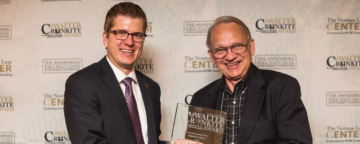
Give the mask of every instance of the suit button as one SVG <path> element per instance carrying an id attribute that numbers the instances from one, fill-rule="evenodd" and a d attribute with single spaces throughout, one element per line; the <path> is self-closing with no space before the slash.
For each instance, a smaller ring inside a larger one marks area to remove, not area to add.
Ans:
<path id="1" fill-rule="evenodd" d="M 236 104 L 236 101 L 233 101 L 233 104 Z"/>
<path id="2" fill-rule="evenodd" d="M 234 120 L 233 122 L 232 120 L 232 124 L 235 124 Z"/>

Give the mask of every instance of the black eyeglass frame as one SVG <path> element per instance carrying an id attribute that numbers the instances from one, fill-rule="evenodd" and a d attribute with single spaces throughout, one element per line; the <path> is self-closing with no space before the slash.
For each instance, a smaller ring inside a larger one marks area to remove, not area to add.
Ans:
<path id="1" fill-rule="evenodd" d="M 133 33 L 130 33 L 126 31 L 122 30 L 111 30 L 106 32 L 110 33 L 114 33 L 116 39 L 119 40 L 126 40 L 130 34 L 131 36 L 132 34 L 132 40 L 135 42 L 144 42 L 146 37 L 148 36 L 144 33 L 137 32 Z M 124 39 L 118 39 L 116 36 L 116 32 L 119 31 L 126 32 L 127 34 L 126 38 Z M 134 40 L 134 34 L 143 34 L 144 36 L 143 40 L 142 41 L 138 41 Z"/>
<path id="2" fill-rule="evenodd" d="M 222 59 L 222 58 L 226 57 L 227 53 L 228 53 L 228 49 L 229 49 L 234 53 L 240 55 L 238 54 L 242 54 L 246 52 L 246 49 L 251 39 L 251 38 L 250 36 L 249 40 L 248 40 L 246 45 L 240 45 L 245 47 L 245 51 L 241 53 L 237 53 L 232 50 L 234 48 L 236 47 L 233 47 L 234 45 L 227 47 L 223 47 L 221 48 L 226 48 L 226 53 L 223 57 L 219 58 L 216 58 L 212 49 L 210 50 L 211 54 L 215 57 L 214 58 L 218 59 Z M 233 48 L 231 48 L 232 46 Z"/>

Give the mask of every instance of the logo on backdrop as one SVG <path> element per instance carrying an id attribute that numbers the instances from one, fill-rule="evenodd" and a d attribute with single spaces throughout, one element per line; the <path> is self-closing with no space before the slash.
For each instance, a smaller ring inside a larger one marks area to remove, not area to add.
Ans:
<path id="1" fill-rule="evenodd" d="M 258 19 L 255 23 L 256 28 L 257 28 L 256 32 L 267 33 L 296 33 L 296 22 L 295 18 L 291 17 L 287 18 L 288 17 L 281 17 L 277 18 L 263 19 Z"/>
<path id="2" fill-rule="evenodd" d="M 63 110 L 64 104 L 64 94 L 52 93 L 45 93 L 43 94 L 44 98 L 43 102 L 44 106 L 44 110 Z"/>
<path id="3" fill-rule="evenodd" d="M 147 37 L 151 37 L 152 39 L 153 35 L 153 27 L 152 22 L 148 22 L 148 25 L 146 31 Z"/>
<path id="4" fill-rule="evenodd" d="M 340 143 L 345 142 L 343 143 L 356 142 L 356 143 L 360 142 L 359 135 L 360 126 L 326 126 L 326 142 L 331 143 Z"/>
<path id="5" fill-rule="evenodd" d="M 358 18 L 349 18 L 345 19 L 341 18 L 327 18 L 328 23 L 327 26 L 327 34 L 360 34 L 360 19 Z"/>
<path id="6" fill-rule="evenodd" d="M 44 136 L 45 142 L 46 140 L 45 144 L 71 144 L 71 142 L 67 131 L 66 130 L 64 131 L 47 131 Z"/>
<path id="7" fill-rule="evenodd" d="M 296 64 L 297 60 L 296 55 L 292 54 L 293 55 L 256 55 L 255 58 L 255 65 L 260 68 L 269 69 L 296 69 Z"/>
<path id="8" fill-rule="evenodd" d="M 0 40 L 8 40 L 12 38 L 12 27 L 9 25 L 0 25 Z"/>
<path id="9" fill-rule="evenodd" d="M 0 111 L 14 111 L 14 104 L 13 97 L 11 96 L 0 96 Z"/>
<path id="10" fill-rule="evenodd" d="M 134 68 L 139 71 L 143 73 L 153 73 L 154 71 L 153 63 L 153 59 L 151 58 L 139 58 L 135 63 Z"/>
<path id="11" fill-rule="evenodd" d="M 52 2 L 65 1 L 82 1 L 80 0 L 41 0 L 41 2 Z"/>
<path id="12" fill-rule="evenodd" d="M 2 5 L 11 4 L 11 0 L 0 0 L 0 5 Z"/>
<path id="13" fill-rule="evenodd" d="M 15 144 L 15 133 L 13 132 L 0 132 L 0 143 L 3 144 Z"/>
<path id="14" fill-rule="evenodd" d="M 8 76 L 12 77 L 12 61 L 4 60 L 0 60 L 0 76 Z"/>
<path id="15" fill-rule="evenodd" d="M 327 69 L 338 70 L 360 70 L 360 55 L 348 55 L 346 56 L 331 56 L 327 58 L 326 62 L 328 66 Z"/>
<path id="16" fill-rule="evenodd" d="M 188 106 L 189 105 L 192 99 L 193 95 L 191 94 L 189 94 L 185 96 L 185 102 Z"/>
<path id="17" fill-rule="evenodd" d="M 327 106 L 359 106 L 360 104 L 360 93 L 359 91 L 355 91 L 346 92 L 348 91 L 343 91 L 341 92 L 327 92 L 326 95 Z"/>
<path id="18" fill-rule="evenodd" d="M 71 58 L 67 59 L 43 59 L 42 62 L 42 72 L 45 73 L 70 73 L 75 72 L 81 69 L 82 69 L 82 67 L 83 63 L 81 58 Z"/>
<path id="19" fill-rule="evenodd" d="M 44 36 L 48 38 L 53 38 L 72 37 L 82 37 L 81 24 L 80 22 L 73 21 L 75 22 L 68 22 L 54 23 L 48 24 L 50 23 L 46 23 L 42 25 L 41 30 L 43 34 L 42 36 Z"/>
<path id="20" fill-rule="evenodd" d="M 203 35 L 207 35 L 208 30 L 209 28 L 213 23 L 213 21 L 185 21 L 184 24 L 184 35 L 186 36 Z"/>
<path id="21" fill-rule="evenodd" d="M 216 66 L 217 65 L 213 64 L 210 58 L 210 57 L 192 56 L 184 56 L 185 60 L 184 66 L 185 68 L 185 73 L 195 73 L 212 72 L 220 72 Z"/>

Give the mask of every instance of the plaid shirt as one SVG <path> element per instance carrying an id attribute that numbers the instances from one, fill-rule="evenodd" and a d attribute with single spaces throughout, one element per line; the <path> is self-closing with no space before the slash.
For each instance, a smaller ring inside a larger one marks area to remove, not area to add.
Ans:
<path id="1" fill-rule="evenodd" d="M 249 83 L 248 77 L 250 69 L 249 70 L 242 80 L 236 84 L 234 88 L 234 92 L 232 93 L 226 83 L 224 78 L 222 78 L 222 82 L 220 87 L 222 91 L 221 110 L 227 112 L 228 116 L 224 133 L 223 140 L 223 144 L 237 144 L 238 140 L 239 131 L 240 125 L 241 115 L 243 110 L 245 99 L 246 91 L 248 87 Z"/>

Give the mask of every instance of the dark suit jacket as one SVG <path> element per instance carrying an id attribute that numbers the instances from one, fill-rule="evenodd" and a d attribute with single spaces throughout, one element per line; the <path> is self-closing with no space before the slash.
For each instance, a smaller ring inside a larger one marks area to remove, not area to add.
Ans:
<path id="1" fill-rule="evenodd" d="M 238 138 L 239 144 L 287 143 L 304 143 L 308 144 L 312 143 L 312 138 L 306 110 L 300 98 L 301 94 L 299 84 L 295 78 L 281 73 L 268 70 L 260 70 L 252 64 L 250 71 L 249 84 L 244 105 Z M 203 107 L 220 110 L 221 95 L 220 84 L 220 78 L 206 86 L 195 93 L 190 104 L 191 105 Z"/>
<path id="2" fill-rule="evenodd" d="M 106 56 L 103 59 L 75 73 L 69 77 L 66 83 L 64 108 L 66 124 L 71 141 L 74 144 L 103 144 L 107 143 L 114 144 L 137 144 L 132 122 L 125 98 L 118 83 L 114 73 L 106 59 Z M 140 72 L 136 71 L 136 75 L 141 91 L 146 111 L 148 130 L 148 136 L 149 144 L 155 144 L 159 143 L 160 127 L 161 116 L 160 109 L 160 88 L 158 84 Z"/>

